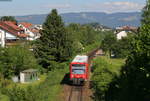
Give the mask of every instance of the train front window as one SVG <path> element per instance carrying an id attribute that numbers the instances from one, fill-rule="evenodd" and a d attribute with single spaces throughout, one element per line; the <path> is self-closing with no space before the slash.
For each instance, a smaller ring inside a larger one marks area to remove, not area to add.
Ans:
<path id="1" fill-rule="evenodd" d="M 84 74 L 85 72 L 85 70 L 81 69 L 73 69 L 72 72 L 74 74 Z"/>
<path id="2" fill-rule="evenodd" d="M 73 67 L 80 67 L 85 66 L 85 64 L 72 64 Z"/>
<path id="3" fill-rule="evenodd" d="M 72 73 L 75 74 L 84 74 L 85 72 L 85 68 L 86 70 L 85 66 L 86 68 L 85 64 L 72 64 Z"/>

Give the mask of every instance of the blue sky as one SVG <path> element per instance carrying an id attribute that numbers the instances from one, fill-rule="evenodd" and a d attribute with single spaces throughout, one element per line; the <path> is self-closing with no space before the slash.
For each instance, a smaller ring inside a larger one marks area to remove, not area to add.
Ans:
<path id="1" fill-rule="evenodd" d="M 77 12 L 105 12 L 109 13 L 120 12 L 128 12 L 139 11 L 144 7 L 146 0 L 14 0 L 7 2 L 9 1 L 0 0 L 0 16 L 9 15 L 21 15 L 38 14 L 44 14 L 48 13 L 54 8 L 58 9 L 58 13 Z"/>

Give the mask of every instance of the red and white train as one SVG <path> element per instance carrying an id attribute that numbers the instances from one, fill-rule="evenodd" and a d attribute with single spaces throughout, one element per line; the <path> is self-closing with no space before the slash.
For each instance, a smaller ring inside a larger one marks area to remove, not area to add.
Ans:
<path id="1" fill-rule="evenodd" d="M 70 79 L 73 83 L 74 84 L 81 84 L 83 82 L 88 80 L 89 76 L 89 67 L 88 60 L 88 56 L 84 55 L 77 55 L 70 64 Z"/>

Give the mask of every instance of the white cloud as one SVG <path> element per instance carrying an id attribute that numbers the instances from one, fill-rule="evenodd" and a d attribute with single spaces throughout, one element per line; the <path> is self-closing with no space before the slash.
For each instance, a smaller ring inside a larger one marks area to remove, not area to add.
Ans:
<path id="1" fill-rule="evenodd" d="M 70 8 L 72 6 L 69 4 L 50 4 L 42 6 L 45 8 L 54 8 L 58 9 L 65 8 Z"/>
<path id="2" fill-rule="evenodd" d="M 144 6 L 144 4 L 141 4 L 133 2 L 104 2 L 104 3 L 90 4 L 86 5 L 87 8 L 92 10 L 95 11 L 93 10 L 98 11 L 102 11 L 111 13 L 114 12 L 123 12 L 136 11 L 140 11 Z"/>

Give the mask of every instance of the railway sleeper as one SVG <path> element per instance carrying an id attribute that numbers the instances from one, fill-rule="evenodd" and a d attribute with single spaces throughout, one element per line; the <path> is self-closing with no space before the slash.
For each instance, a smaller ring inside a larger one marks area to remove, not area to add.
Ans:
<path id="1" fill-rule="evenodd" d="M 84 84 L 84 80 L 79 78 L 73 78 L 73 85 L 83 85 Z"/>

